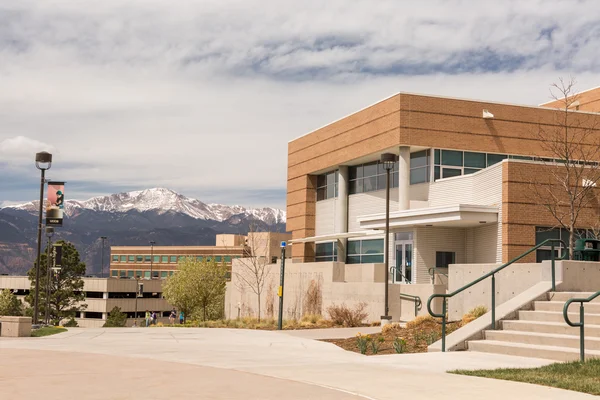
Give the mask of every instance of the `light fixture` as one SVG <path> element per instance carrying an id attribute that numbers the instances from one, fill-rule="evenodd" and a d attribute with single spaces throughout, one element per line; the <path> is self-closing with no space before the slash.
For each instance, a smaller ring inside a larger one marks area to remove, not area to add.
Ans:
<path id="1" fill-rule="evenodd" d="M 389 170 L 393 169 L 394 165 L 398 158 L 396 154 L 390 153 L 385 153 L 381 155 L 381 159 L 380 161 L 383 165 L 384 169 Z"/>
<path id="2" fill-rule="evenodd" d="M 483 112 L 482 117 L 485 119 L 490 119 L 494 118 L 494 115 L 486 109 L 484 109 Z"/>

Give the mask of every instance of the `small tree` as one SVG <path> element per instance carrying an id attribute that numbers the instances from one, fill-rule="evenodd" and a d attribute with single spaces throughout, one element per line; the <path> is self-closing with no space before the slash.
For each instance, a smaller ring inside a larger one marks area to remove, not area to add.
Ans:
<path id="1" fill-rule="evenodd" d="M 5 289 L 0 292 L 0 316 L 22 316 L 22 303 L 9 289 Z"/>
<path id="2" fill-rule="evenodd" d="M 38 308 L 39 312 L 38 318 L 43 319 L 45 314 L 46 306 L 46 289 L 48 284 L 50 285 L 49 308 L 49 314 L 50 320 L 57 324 L 64 318 L 73 317 L 77 311 L 84 309 L 88 306 L 82 303 L 85 298 L 83 291 L 84 282 L 82 278 L 86 271 L 86 267 L 85 263 L 81 262 L 79 254 L 74 245 L 68 242 L 58 240 L 57 244 L 62 244 L 62 265 L 60 270 L 56 272 L 51 271 L 49 283 L 47 277 L 47 251 L 41 254 L 40 267 L 39 304 Z M 30 292 L 26 297 L 26 301 L 30 304 L 34 304 L 36 285 L 36 275 L 35 266 L 28 273 L 29 279 L 31 283 L 31 288 Z"/>
<path id="3" fill-rule="evenodd" d="M 267 278 L 270 272 L 270 266 L 268 258 L 270 242 L 256 231 L 256 226 L 251 225 L 248 236 L 247 257 L 236 259 L 237 267 L 234 272 L 235 278 L 235 284 L 240 292 L 248 288 L 257 296 L 257 316 L 259 323 L 261 319 L 261 298 Z"/>
<path id="4" fill-rule="evenodd" d="M 111 311 L 108 316 L 106 321 L 102 327 L 125 327 L 127 320 L 127 315 L 121 311 L 120 307 L 115 306 Z"/>
<path id="5" fill-rule="evenodd" d="M 168 302 L 184 313 L 186 318 L 193 314 L 200 314 L 203 320 L 217 319 L 223 315 L 224 300 L 226 285 L 226 269 L 222 264 L 218 264 L 214 261 L 201 261 L 191 257 L 181 260 L 178 264 L 178 272 L 167 279 L 163 289 L 163 295 Z"/>
<path id="6" fill-rule="evenodd" d="M 548 173 L 535 176 L 530 182 L 535 202 L 545 207 L 556 221 L 557 225 L 569 231 L 569 255 L 572 260 L 577 226 L 582 211 L 589 207 L 594 198 L 593 193 L 600 180 L 600 133 L 597 129 L 599 120 L 596 116 L 580 113 L 575 113 L 579 98 L 574 89 L 575 81 L 571 78 L 567 83 L 561 78 L 558 83 L 551 85 L 551 96 L 560 107 L 561 113 L 556 113 L 554 123 L 550 125 L 538 125 L 537 138 L 542 148 L 550 157 L 538 160 L 549 166 Z"/>

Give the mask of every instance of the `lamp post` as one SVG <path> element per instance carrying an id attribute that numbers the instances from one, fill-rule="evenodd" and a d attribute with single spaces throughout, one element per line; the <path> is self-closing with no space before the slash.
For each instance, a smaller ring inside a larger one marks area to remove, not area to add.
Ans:
<path id="1" fill-rule="evenodd" d="M 384 315 L 381 317 L 382 321 L 387 320 L 387 321 L 391 320 L 391 316 L 389 314 L 389 251 L 389 215 L 390 193 L 390 171 L 392 170 L 397 159 L 396 155 L 392 153 L 385 153 L 381 155 L 381 162 L 386 172 L 386 205 L 385 230 L 384 251 L 385 273 L 385 304 Z"/>
<path id="2" fill-rule="evenodd" d="M 33 324 L 38 324 L 38 318 L 39 290 L 40 268 L 41 243 L 42 229 L 43 201 L 45 178 L 45 171 L 51 169 L 52 159 L 52 154 L 45 152 L 39 152 L 41 153 L 36 153 L 35 160 L 36 169 L 37 167 L 41 172 L 39 208 L 38 223 L 37 246 L 36 277 L 36 282 L 34 302 L 34 307 Z"/>
<path id="3" fill-rule="evenodd" d="M 54 231 L 54 227 L 47 227 L 45 228 L 47 239 L 48 237 L 47 244 L 48 248 L 47 249 L 47 259 L 46 294 L 45 317 L 45 324 L 48 325 L 49 323 L 49 307 L 50 303 L 49 300 L 51 293 L 50 287 L 51 277 L 51 272 L 50 274 L 51 266 L 51 258 L 52 238 Z"/>
<path id="4" fill-rule="evenodd" d="M 104 256 L 105 242 L 107 238 L 107 236 L 101 236 L 100 239 L 102 240 L 102 244 L 101 261 L 101 277 L 104 278 Z"/>
<path id="5" fill-rule="evenodd" d="M 153 279 L 153 247 L 156 242 L 154 241 L 150 241 L 151 249 L 151 259 L 150 272 L 151 274 L 150 279 Z"/>

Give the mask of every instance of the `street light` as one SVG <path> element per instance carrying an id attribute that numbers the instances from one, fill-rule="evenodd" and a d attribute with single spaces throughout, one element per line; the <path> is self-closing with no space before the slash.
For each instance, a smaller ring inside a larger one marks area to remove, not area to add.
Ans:
<path id="1" fill-rule="evenodd" d="M 105 241 L 107 238 L 107 236 L 101 236 L 100 238 L 102 241 L 102 250 L 101 255 L 102 253 L 101 260 L 101 277 L 104 278 L 104 257 Z"/>
<path id="2" fill-rule="evenodd" d="M 38 323 L 39 286 L 40 272 L 41 239 L 42 233 L 43 200 L 45 179 L 45 171 L 51 169 L 52 159 L 52 154 L 45 152 L 41 152 L 36 154 L 35 159 L 36 168 L 41 171 L 41 173 L 39 207 L 37 243 L 36 281 L 34 305 L 33 325 Z"/>
<path id="3" fill-rule="evenodd" d="M 156 242 L 154 241 L 150 241 L 151 249 L 151 256 L 150 275 L 150 279 L 153 279 L 153 247 Z"/>
<path id="4" fill-rule="evenodd" d="M 386 211 L 385 234 L 384 246 L 385 278 L 385 306 L 384 315 L 380 318 L 383 320 L 390 320 L 392 316 L 389 316 L 389 302 L 388 298 L 389 286 L 389 217 L 390 191 L 390 172 L 393 168 L 398 157 L 392 153 L 385 153 L 381 155 L 381 162 L 386 172 Z"/>
<path id="5" fill-rule="evenodd" d="M 52 237 L 54 233 L 54 227 L 47 227 L 45 228 L 47 239 L 48 237 L 47 244 L 48 248 L 47 249 L 47 266 L 46 295 L 45 318 L 46 325 L 49 325 L 49 306 L 50 304 L 49 299 L 51 294 L 50 285 L 51 273 L 50 275 L 51 265 L 51 259 Z"/>

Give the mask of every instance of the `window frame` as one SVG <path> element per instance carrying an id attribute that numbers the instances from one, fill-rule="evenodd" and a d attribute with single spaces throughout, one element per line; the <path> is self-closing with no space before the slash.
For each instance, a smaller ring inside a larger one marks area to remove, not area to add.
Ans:
<path id="1" fill-rule="evenodd" d="M 346 257 L 346 264 L 359 264 L 382 263 L 384 262 L 385 252 L 385 243 L 383 237 L 378 239 L 366 239 L 350 240 L 348 241 Z M 365 252 L 364 245 L 365 242 L 380 242 L 380 246 L 382 251 L 377 253 Z M 379 262 L 379 258 L 376 260 L 372 260 L 373 257 L 381 257 Z M 358 247 L 358 251 L 356 254 L 353 250 Z"/>

